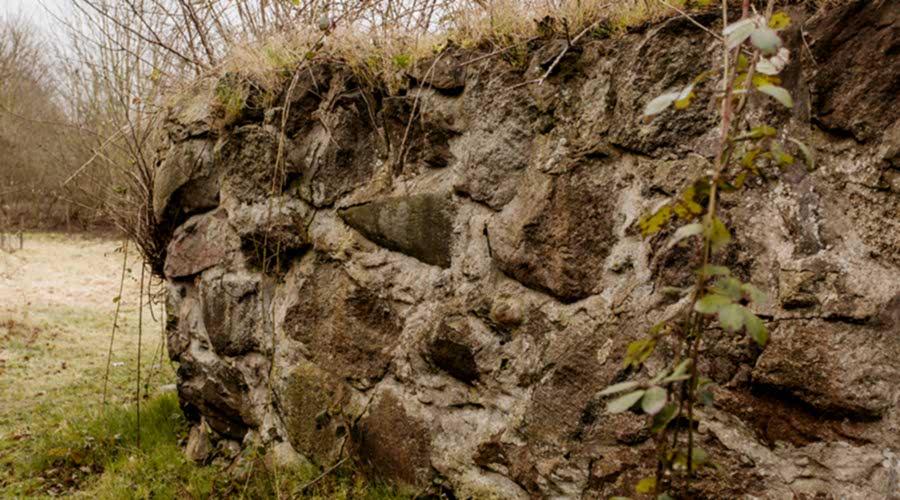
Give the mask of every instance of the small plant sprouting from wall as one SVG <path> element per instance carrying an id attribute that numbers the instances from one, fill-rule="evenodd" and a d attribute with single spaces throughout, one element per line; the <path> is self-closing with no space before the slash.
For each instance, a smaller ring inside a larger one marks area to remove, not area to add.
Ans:
<path id="1" fill-rule="evenodd" d="M 249 93 L 248 85 L 239 75 L 227 75 L 218 82 L 216 89 L 216 97 L 217 103 L 223 115 L 223 122 L 226 126 L 234 124 L 241 120 L 246 106 Z"/>
<path id="2" fill-rule="evenodd" d="M 646 337 L 628 345 L 624 366 L 638 371 L 665 337 L 674 338 L 678 349 L 662 370 L 644 380 L 625 381 L 606 388 L 600 395 L 617 395 L 607 406 L 608 413 L 620 413 L 633 409 L 649 416 L 649 426 L 657 445 L 657 471 L 655 476 L 644 478 L 635 487 L 636 492 L 663 500 L 689 484 L 696 471 L 715 465 L 709 454 L 695 444 L 694 430 L 699 418 L 696 409 L 699 404 L 713 404 L 712 381 L 699 373 L 699 352 L 706 332 L 716 326 L 729 333 L 745 333 L 762 347 L 768 342 L 768 327 L 751 309 L 767 300 L 765 294 L 752 285 L 738 280 L 727 267 L 715 264 L 718 254 L 732 239 L 731 233 L 718 215 L 718 202 L 721 195 L 740 193 L 749 177 L 766 178 L 766 170 L 782 168 L 795 163 L 795 158 L 787 152 L 789 141 L 803 154 L 809 168 L 813 166 L 812 154 L 807 146 L 794 138 L 779 139 L 784 135 L 768 123 L 753 123 L 747 111 L 749 96 L 762 94 L 764 103 L 776 102 L 788 108 L 793 106 L 791 96 L 780 84 L 779 74 L 789 61 L 790 54 L 778 33 L 788 27 L 791 19 L 783 12 L 774 12 L 774 1 L 770 0 L 764 12 L 758 12 L 749 1 L 745 1 L 741 20 L 729 23 L 727 3 L 723 1 L 722 10 L 724 29 L 720 38 L 723 46 L 721 64 L 701 74 L 685 87 L 655 98 L 645 107 L 644 114 L 648 119 L 670 108 L 682 110 L 690 106 L 704 80 L 715 78 L 718 83 L 710 96 L 719 104 L 720 132 L 712 168 L 704 177 L 698 179 L 675 200 L 638 221 L 642 235 L 650 236 L 678 219 L 688 223 L 676 230 L 669 245 L 694 238 L 701 261 L 693 286 L 682 291 L 682 306 L 676 314 L 654 326 Z"/>

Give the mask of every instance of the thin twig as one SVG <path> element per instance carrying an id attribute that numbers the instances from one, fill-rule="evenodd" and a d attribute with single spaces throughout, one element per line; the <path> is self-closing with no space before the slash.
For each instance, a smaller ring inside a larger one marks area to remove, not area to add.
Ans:
<path id="1" fill-rule="evenodd" d="M 297 498 L 308 489 L 316 484 L 326 477 L 349 459 L 349 457 L 345 457 L 339 461 L 320 475 L 305 485 L 294 491 L 292 495 L 293 498 Z"/>
<path id="2" fill-rule="evenodd" d="M 139 319 L 138 324 L 138 340 L 136 378 L 136 419 L 137 447 L 140 451 L 141 443 L 140 407 L 141 397 L 141 366 L 142 338 L 143 306 L 142 301 L 144 289 L 145 266 L 142 261 L 141 266 L 140 289 L 139 293 L 138 310 Z"/>
<path id="3" fill-rule="evenodd" d="M 128 247 L 128 239 L 124 240 L 124 252 L 117 303 L 111 334 L 109 347 L 108 351 L 106 368 L 104 377 L 102 401 L 102 404 L 105 408 L 107 397 L 107 390 L 115 335 L 118 325 L 118 320 L 121 307 L 125 275 L 127 267 Z"/>
<path id="4" fill-rule="evenodd" d="M 540 37 L 534 37 L 527 40 L 497 50 L 490 53 L 479 56 L 461 63 L 456 66 L 458 67 L 464 67 L 482 60 L 499 55 L 513 49 L 532 42 L 538 39 Z"/>
<path id="5" fill-rule="evenodd" d="M 66 186 L 70 182 L 77 176 L 97 158 L 102 155 L 103 149 L 125 131 L 122 128 L 120 131 L 106 139 L 106 141 L 100 145 L 89 159 L 85 162 L 62 183 L 62 186 Z"/>
<path id="6" fill-rule="evenodd" d="M 720 41 L 724 41 L 724 38 L 720 35 L 714 32 L 697 21 L 690 15 L 686 12 L 676 6 L 670 4 L 664 0 L 655 0 L 667 7 L 674 10 L 693 24 L 700 28 Z"/>
<path id="7" fill-rule="evenodd" d="M 540 78 L 524 82 L 513 86 L 510 90 L 536 83 L 540 87 L 568 52 L 581 38 L 592 30 L 603 21 L 602 19 L 596 21 L 583 30 L 575 37 L 571 41 L 567 41 L 567 45 L 554 60 L 550 66 Z"/>
<path id="8" fill-rule="evenodd" d="M 406 156 L 405 150 L 410 131 L 414 120 L 422 90 L 420 86 L 416 93 L 409 119 L 398 151 L 398 159 L 401 163 L 401 164 L 405 162 Z M 445 53 L 443 51 L 434 61 L 426 72 L 422 79 L 422 83 L 426 83 L 428 79 L 432 76 L 437 65 Z"/>

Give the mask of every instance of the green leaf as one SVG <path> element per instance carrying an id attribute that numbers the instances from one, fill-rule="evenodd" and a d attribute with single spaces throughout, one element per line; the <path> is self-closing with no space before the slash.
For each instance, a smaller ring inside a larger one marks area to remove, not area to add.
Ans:
<path id="1" fill-rule="evenodd" d="M 769 27 L 775 30 L 779 31 L 783 30 L 789 26 L 791 22 L 791 17 L 783 11 L 779 11 L 773 15 L 769 22 Z"/>
<path id="2" fill-rule="evenodd" d="M 744 54 L 738 54 L 738 60 L 736 64 L 736 68 L 735 68 L 738 73 L 744 73 L 746 78 L 746 73 L 749 68 L 749 61 Z"/>
<path id="3" fill-rule="evenodd" d="M 767 125 L 762 125 L 752 129 L 749 133 L 749 138 L 754 139 L 759 139 L 763 137 L 776 135 L 777 131 L 774 127 L 771 127 Z"/>
<path id="4" fill-rule="evenodd" d="M 749 297 L 751 301 L 757 304 L 761 305 L 766 303 L 767 299 L 766 294 L 751 284 L 741 284 L 740 290 Z"/>
<path id="5" fill-rule="evenodd" d="M 675 417 L 677 413 L 678 405 L 673 403 L 669 403 L 659 412 L 653 416 L 653 420 L 651 426 L 651 432 L 656 433 L 664 430 Z"/>
<path id="6" fill-rule="evenodd" d="M 776 31 L 768 27 L 759 27 L 753 31 L 750 37 L 752 45 L 759 49 L 763 54 L 774 54 L 782 45 L 782 41 L 776 32 Z"/>
<path id="7" fill-rule="evenodd" d="M 726 276 L 730 275 L 730 269 L 724 266 L 720 266 L 707 264 L 707 265 L 701 267 L 698 271 L 703 273 L 707 276 Z"/>
<path id="8" fill-rule="evenodd" d="M 665 320 L 655 325 L 649 330 L 652 335 L 656 335 L 662 332 L 665 334 L 669 332 L 667 332 L 671 327 L 668 321 Z"/>
<path id="9" fill-rule="evenodd" d="M 656 342 L 654 339 L 646 339 L 632 342 L 627 348 L 626 359 L 624 365 L 626 368 L 632 365 L 637 367 L 647 359 L 651 355 L 655 348 Z"/>
<path id="10" fill-rule="evenodd" d="M 663 370 L 659 372 L 648 382 L 648 385 L 655 385 L 659 383 L 668 373 L 668 371 L 667 370 Z"/>
<path id="11" fill-rule="evenodd" d="M 706 466 L 709 460 L 707 452 L 695 446 L 691 453 L 691 468 L 694 472 L 701 467 Z M 679 449 L 675 454 L 674 460 L 671 462 L 676 465 L 683 469 L 687 469 L 687 454 Z"/>
<path id="12" fill-rule="evenodd" d="M 684 374 L 680 375 L 671 375 L 667 377 L 660 382 L 665 383 L 677 382 L 689 379 L 691 376 L 688 374 Z"/>
<path id="13" fill-rule="evenodd" d="M 753 87 L 757 88 L 761 86 L 770 85 L 777 85 L 781 83 L 781 79 L 775 75 L 767 75 L 760 73 L 755 73 L 752 78 L 752 83 Z"/>
<path id="14" fill-rule="evenodd" d="M 756 25 L 752 19 L 744 19 L 731 24 L 724 28 L 723 34 L 726 38 L 726 46 L 729 50 L 738 46 L 746 40 L 756 29 Z"/>
<path id="15" fill-rule="evenodd" d="M 735 278 L 729 276 L 719 279 L 716 283 L 713 289 L 714 293 L 722 295 L 733 301 L 738 301 L 741 297 L 741 289 L 742 283 Z"/>
<path id="16" fill-rule="evenodd" d="M 713 314 L 718 312 L 723 307 L 732 303 L 730 299 L 721 295 L 713 294 L 707 294 L 697 301 L 694 307 L 694 310 L 702 314 Z"/>
<path id="17" fill-rule="evenodd" d="M 600 396 L 603 396 L 620 392 L 628 390 L 636 387 L 640 385 L 637 381 L 628 381 L 615 384 L 608 387 L 599 393 Z"/>
<path id="18" fill-rule="evenodd" d="M 694 84 L 690 84 L 682 90 L 676 99 L 674 105 L 675 109 L 680 110 L 687 108 L 691 103 L 693 99 L 697 95 L 693 92 Z"/>
<path id="19" fill-rule="evenodd" d="M 630 408 L 642 398 L 645 392 L 644 390 L 638 390 L 619 397 L 611 401 L 607 405 L 607 411 L 612 414 L 618 414 L 626 411 Z"/>
<path id="20" fill-rule="evenodd" d="M 411 66 L 412 61 L 412 57 L 407 54 L 399 54 L 394 57 L 393 61 L 395 66 L 399 69 L 405 69 Z"/>
<path id="21" fill-rule="evenodd" d="M 686 373 L 688 367 L 691 365 L 692 361 L 689 357 L 680 363 L 674 370 L 673 375 L 680 375 Z"/>
<path id="22" fill-rule="evenodd" d="M 733 185 L 734 189 L 740 189 L 744 184 L 746 180 L 748 173 L 747 171 L 744 171 L 740 173 L 735 177 Z"/>
<path id="23" fill-rule="evenodd" d="M 774 98 L 787 108 L 793 108 L 793 101 L 789 92 L 785 89 L 779 86 L 773 85 L 762 85 L 758 87 L 759 91 Z"/>
<path id="24" fill-rule="evenodd" d="M 662 95 L 650 101 L 646 106 L 643 113 L 644 116 L 653 116 L 660 113 L 670 107 L 680 96 L 680 92 L 671 92 Z"/>
<path id="25" fill-rule="evenodd" d="M 687 369 L 691 363 L 691 359 L 689 358 L 684 360 L 678 365 L 673 373 L 669 376 L 662 380 L 663 383 L 667 383 L 675 381 L 685 380 L 690 377 L 686 373 Z"/>
<path id="26" fill-rule="evenodd" d="M 768 340 L 768 331 L 763 321 L 757 316 L 745 308 L 744 313 L 744 320 L 746 327 L 747 334 L 762 347 L 765 347 Z"/>
<path id="27" fill-rule="evenodd" d="M 655 386 L 648 389 L 643 396 L 641 402 L 642 408 L 644 412 L 650 415 L 654 415 L 660 412 L 666 404 L 668 395 L 666 390 L 657 386 Z"/>
<path id="28" fill-rule="evenodd" d="M 692 460 L 692 467 L 695 468 L 701 467 L 709 462 L 709 455 L 701 448 L 695 446 L 691 452 Z"/>
<path id="29" fill-rule="evenodd" d="M 677 230 L 673 236 L 672 240 L 669 245 L 669 247 L 673 246 L 683 239 L 693 236 L 702 234 L 704 230 L 703 224 L 699 223 L 694 223 L 683 226 Z"/>
<path id="30" fill-rule="evenodd" d="M 687 289 L 683 288 L 669 286 L 665 286 L 660 289 L 660 293 L 672 297 L 683 297 L 686 293 Z"/>
<path id="31" fill-rule="evenodd" d="M 789 138 L 789 140 L 796 144 L 803 154 L 807 164 L 808 170 L 815 170 L 815 159 L 812 151 L 807 145 L 802 142 L 798 140 L 793 138 Z"/>
<path id="32" fill-rule="evenodd" d="M 756 175 L 760 175 L 759 169 L 756 167 L 755 161 L 760 152 L 758 149 L 754 149 L 747 152 L 744 156 L 742 160 L 742 166 L 746 169 L 752 172 Z"/>
<path id="33" fill-rule="evenodd" d="M 705 388 L 698 391 L 698 395 L 701 403 L 705 406 L 709 407 L 713 406 L 714 402 L 714 395 L 710 389 L 712 385 L 706 383 L 705 387 Z M 706 385 L 710 385 L 707 388 Z"/>
<path id="34" fill-rule="evenodd" d="M 609 499 L 610 500 L 631 500 L 631 498 L 629 497 L 618 496 L 614 496 Z"/>
<path id="35" fill-rule="evenodd" d="M 656 487 L 656 478 L 654 477 L 643 478 L 636 486 L 634 490 L 638 493 L 649 493 L 653 492 Z"/>
<path id="36" fill-rule="evenodd" d="M 729 243 L 731 239 L 731 235 L 723 223 L 717 218 L 713 218 L 709 234 L 708 236 L 710 241 L 712 251 L 715 252 L 717 251 Z"/>
<path id="37" fill-rule="evenodd" d="M 718 310 L 718 319 L 721 326 L 725 329 L 732 332 L 738 331 L 740 329 L 744 326 L 745 317 L 744 312 L 745 308 L 743 306 L 736 304 L 729 304 L 722 307 Z"/>
<path id="38" fill-rule="evenodd" d="M 668 205 L 661 208 L 654 213 L 641 219 L 639 222 L 639 226 L 642 236 L 649 236 L 659 231 L 666 223 L 670 221 L 674 214 L 672 207 Z"/>
<path id="39" fill-rule="evenodd" d="M 697 181 L 682 193 L 681 199 L 673 209 L 679 217 L 686 220 L 691 220 L 703 212 L 703 204 L 708 197 L 709 189 L 708 181 L 704 178 Z"/>
<path id="40" fill-rule="evenodd" d="M 112 301 L 113 303 L 117 303 L 121 300 L 121 296 L 115 296 Z"/>

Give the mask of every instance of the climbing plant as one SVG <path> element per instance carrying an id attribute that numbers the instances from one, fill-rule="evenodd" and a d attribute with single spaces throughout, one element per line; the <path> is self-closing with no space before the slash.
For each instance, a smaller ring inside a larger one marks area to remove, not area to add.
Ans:
<path id="1" fill-rule="evenodd" d="M 696 444 L 694 431 L 699 419 L 696 409 L 699 404 L 713 404 L 712 381 L 699 372 L 701 346 L 707 332 L 713 328 L 736 334 L 743 332 L 762 347 L 768 342 L 768 327 L 752 310 L 766 300 L 765 294 L 750 283 L 741 282 L 728 267 L 717 264 L 722 250 L 732 239 L 731 232 L 719 216 L 719 200 L 722 195 L 740 193 L 749 178 L 767 179 L 767 172 L 793 164 L 796 158 L 787 152 L 794 147 L 803 154 L 809 168 L 813 167 L 812 151 L 800 141 L 788 137 L 771 124 L 754 122 L 748 110 L 748 101 L 756 103 L 794 107 L 790 93 L 781 86 L 779 75 L 789 61 L 790 55 L 779 34 L 792 21 L 785 12 L 774 12 L 774 0 L 760 13 L 749 0 L 744 0 L 741 19 L 729 23 L 727 0 L 722 0 L 723 29 L 719 37 L 722 47 L 722 61 L 686 85 L 651 100 L 643 111 L 646 120 L 673 108 L 675 112 L 686 109 L 702 94 L 716 101 L 719 117 L 719 135 L 711 169 L 695 181 L 673 201 L 641 219 L 638 223 L 642 236 L 650 236 L 677 222 L 685 224 L 674 231 L 669 247 L 684 241 L 694 241 L 700 260 L 692 287 L 680 291 L 681 305 L 675 314 L 652 327 L 646 336 L 631 343 L 627 348 L 624 367 L 638 372 L 665 337 L 673 339 L 677 348 L 658 373 L 648 374 L 645 379 L 622 382 L 608 387 L 600 393 L 604 396 L 616 395 L 608 402 L 607 411 L 614 414 L 631 410 L 646 413 L 650 430 L 656 441 L 657 460 L 656 475 L 639 480 L 635 493 L 653 495 L 659 500 L 669 499 L 681 481 L 689 487 L 691 479 L 699 469 L 716 466 L 708 453 Z M 714 85 L 701 85 L 711 79 Z"/>

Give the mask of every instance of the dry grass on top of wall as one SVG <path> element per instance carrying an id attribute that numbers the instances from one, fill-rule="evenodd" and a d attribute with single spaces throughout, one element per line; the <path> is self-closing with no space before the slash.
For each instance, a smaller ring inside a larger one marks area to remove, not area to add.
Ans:
<path id="1" fill-rule="evenodd" d="M 250 95 L 262 96 L 256 104 L 268 107 L 274 104 L 294 71 L 313 61 L 335 61 L 353 70 L 362 81 L 396 94 L 405 84 L 407 70 L 419 61 L 433 57 L 450 44 L 487 53 L 523 45 L 538 38 L 565 37 L 571 39 L 586 29 L 594 37 L 616 36 L 634 28 L 686 13 L 694 14 L 722 8 L 719 0 L 459 0 L 446 3 L 461 6 L 444 13 L 437 29 L 414 32 L 387 23 L 368 30 L 361 22 L 348 23 L 338 18 L 330 30 L 324 32 L 311 25 L 299 25 L 294 29 L 271 34 L 260 41 L 234 45 L 223 61 L 200 79 L 186 83 L 175 93 L 180 101 L 186 94 L 192 99 L 211 101 L 224 127 L 238 121 Z M 776 6 L 801 3 L 814 10 L 830 8 L 850 0 L 776 1 Z M 766 1 L 752 0 L 762 10 Z M 731 0 L 734 8 L 740 8 L 741 0 Z"/>
<path id="2" fill-rule="evenodd" d="M 293 31 L 273 33 L 261 41 L 235 45 L 224 60 L 204 76 L 192 82 L 182 83 L 171 102 L 181 101 L 188 95 L 190 99 L 211 100 L 224 127 L 239 120 L 242 109 L 251 93 L 261 97 L 263 105 L 272 105 L 296 69 L 311 61 L 335 61 L 347 66 L 360 76 L 360 80 L 394 93 L 404 85 L 406 71 L 418 62 L 436 55 L 449 44 L 468 49 L 478 48 L 486 53 L 526 43 L 537 38 L 564 37 L 573 38 L 586 29 L 594 32 L 587 35 L 608 36 L 626 32 L 630 28 L 680 14 L 659 0 L 494 0 L 482 6 L 476 4 L 447 13 L 438 31 L 414 32 L 382 25 L 375 29 L 365 29 L 358 23 L 346 24 L 337 19 L 330 31 L 324 32 L 313 26 L 297 26 Z M 710 8 L 711 1 L 664 0 L 670 5 L 693 12 Z"/>

